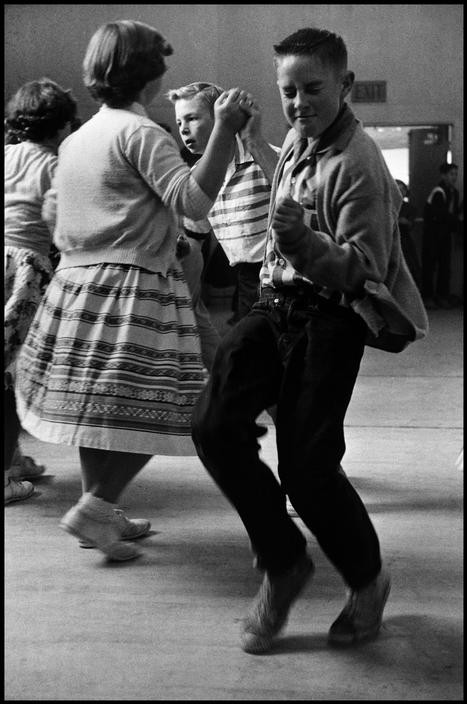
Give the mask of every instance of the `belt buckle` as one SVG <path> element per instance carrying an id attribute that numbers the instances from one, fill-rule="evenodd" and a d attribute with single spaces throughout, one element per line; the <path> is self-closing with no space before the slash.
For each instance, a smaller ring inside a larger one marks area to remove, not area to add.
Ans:
<path id="1" fill-rule="evenodd" d="M 277 308 L 281 305 L 283 301 L 283 296 L 281 301 L 281 295 L 277 293 L 272 295 L 274 295 L 272 302 L 274 307 Z"/>

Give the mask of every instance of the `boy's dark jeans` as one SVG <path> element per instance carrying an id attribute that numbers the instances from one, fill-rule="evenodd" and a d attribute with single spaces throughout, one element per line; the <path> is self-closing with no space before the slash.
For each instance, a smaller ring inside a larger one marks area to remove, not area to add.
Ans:
<path id="1" fill-rule="evenodd" d="M 345 450 L 343 425 L 363 353 L 366 328 L 362 320 L 352 311 L 329 304 L 326 312 L 294 298 L 262 294 L 260 301 L 220 342 L 209 382 L 200 397 L 193 416 L 193 438 L 200 458 L 215 481 L 237 510 L 245 526 L 261 567 L 272 573 L 282 572 L 292 566 L 305 549 L 306 539 L 287 513 L 284 494 L 288 495 L 303 521 L 315 536 L 324 552 L 351 588 L 357 589 L 367 585 L 380 572 L 381 562 L 378 538 L 363 503 L 345 475 L 338 470 Z M 259 457 L 259 438 L 266 430 L 255 423 L 263 409 L 276 405 L 277 409 L 276 430 L 280 486 L 271 470 Z"/>
<path id="2" fill-rule="evenodd" d="M 251 263 L 247 262 L 243 262 L 233 266 L 237 273 L 237 284 L 235 313 L 235 317 L 237 321 L 244 317 L 251 309 L 254 303 L 258 302 L 259 294 L 259 274 L 262 266 L 262 262 Z"/>

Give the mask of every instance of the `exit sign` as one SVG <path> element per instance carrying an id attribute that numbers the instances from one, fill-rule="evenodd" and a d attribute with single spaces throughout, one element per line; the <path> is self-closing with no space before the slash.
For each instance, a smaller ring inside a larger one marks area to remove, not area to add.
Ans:
<path id="1" fill-rule="evenodd" d="M 361 103 L 382 103 L 386 102 L 386 81 L 356 81 L 353 85 L 351 95 L 352 102 Z"/>

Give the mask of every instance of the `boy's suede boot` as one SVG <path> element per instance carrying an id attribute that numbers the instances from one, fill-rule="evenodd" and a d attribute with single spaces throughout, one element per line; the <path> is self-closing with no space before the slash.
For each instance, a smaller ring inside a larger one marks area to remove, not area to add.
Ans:
<path id="1" fill-rule="evenodd" d="M 367 586 L 361 589 L 350 591 L 348 600 L 344 608 L 329 630 L 329 642 L 338 645 L 349 645 L 364 640 L 369 640 L 377 635 L 381 626 L 384 607 L 390 591 L 390 579 L 388 573 L 382 569 L 375 579 Z"/>
<path id="2" fill-rule="evenodd" d="M 274 638 L 286 623 L 291 606 L 313 574 L 314 566 L 308 555 L 304 554 L 291 569 L 278 575 L 273 575 L 265 572 L 263 582 L 255 600 L 251 611 L 245 620 L 242 635 L 242 647 L 245 652 L 256 654 L 266 652 L 271 648 Z"/>

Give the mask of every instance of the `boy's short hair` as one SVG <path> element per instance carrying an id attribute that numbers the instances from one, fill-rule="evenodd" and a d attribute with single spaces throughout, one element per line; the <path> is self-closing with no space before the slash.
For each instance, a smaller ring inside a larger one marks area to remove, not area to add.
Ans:
<path id="1" fill-rule="evenodd" d="M 41 142 L 45 139 L 55 137 L 67 124 L 75 121 L 77 109 L 77 103 L 70 91 L 63 88 L 51 79 L 45 77 L 40 79 L 28 82 L 21 86 L 7 104 L 5 120 L 5 143 L 10 144 L 16 144 L 24 141 Z"/>
<path id="2" fill-rule="evenodd" d="M 329 31 L 313 27 L 301 29 L 288 36 L 278 44 L 273 46 L 275 53 L 275 57 L 276 64 L 278 58 L 289 55 L 312 55 L 317 54 L 323 63 L 329 64 L 334 67 L 337 71 L 343 71 L 347 69 L 347 50 L 343 39 L 338 35 Z"/>
<path id="3" fill-rule="evenodd" d="M 124 107 L 130 104 L 136 99 L 147 83 L 162 76 L 167 69 L 163 58 L 173 53 L 172 47 L 156 29 L 144 23 L 130 20 L 120 20 L 106 23 L 95 32 L 88 45 L 83 63 L 83 81 L 93 98 L 115 108 Z"/>
<path id="4" fill-rule="evenodd" d="M 444 175 L 448 173 L 452 170 L 458 170 L 458 166 L 457 165 L 453 163 L 449 163 L 445 162 L 440 165 L 439 170 L 440 174 Z"/>
<path id="5" fill-rule="evenodd" d="M 169 90 L 166 94 L 166 96 L 172 103 L 176 103 L 178 100 L 185 99 L 191 99 L 197 96 L 203 101 L 213 114 L 214 104 L 218 98 L 225 90 L 216 84 L 205 82 L 194 82 L 176 89 Z"/>

